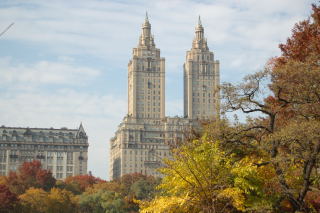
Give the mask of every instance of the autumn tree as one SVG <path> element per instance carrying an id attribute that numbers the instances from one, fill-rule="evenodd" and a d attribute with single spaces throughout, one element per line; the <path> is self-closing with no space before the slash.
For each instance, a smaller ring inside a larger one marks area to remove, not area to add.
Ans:
<path id="1" fill-rule="evenodd" d="M 271 60 L 264 71 L 246 77 L 243 82 L 237 85 L 229 84 L 223 84 L 222 89 L 226 111 L 240 111 L 246 114 L 260 113 L 258 118 L 251 118 L 235 132 L 224 135 L 226 141 L 232 141 L 241 146 L 250 148 L 264 154 L 265 162 L 256 164 L 261 165 L 271 164 L 275 172 L 281 195 L 278 201 L 274 203 L 275 210 L 281 209 L 281 203 L 288 202 L 292 211 L 311 212 L 310 205 L 305 199 L 308 192 L 316 190 L 316 181 L 319 174 L 317 170 L 320 152 L 320 135 L 318 130 L 320 126 L 320 48 L 320 6 L 312 5 L 313 11 L 310 19 L 300 22 L 294 27 L 292 37 L 288 39 L 286 44 L 280 45 L 282 55 Z M 266 97 L 266 92 L 271 95 Z"/>
<path id="2" fill-rule="evenodd" d="M 87 175 L 87 174 L 85 175 L 80 175 L 67 177 L 63 182 L 59 182 L 59 187 L 62 188 L 66 189 L 74 193 L 75 194 L 80 194 L 85 191 L 88 187 L 93 186 L 93 185 L 102 182 L 106 182 L 101 179 L 93 176 L 91 175 Z"/>
<path id="3" fill-rule="evenodd" d="M 125 208 L 125 202 L 123 198 L 119 193 L 111 191 L 101 189 L 93 193 L 84 193 L 80 196 L 79 201 L 80 211 L 84 213 L 94 212 L 95 213 L 102 213 L 106 212 L 115 213 L 121 213 L 128 212 Z"/>
<path id="4" fill-rule="evenodd" d="M 10 191 L 8 187 L 6 185 L 0 184 L 0 213 L 13 212 L 14 208 L 17 204 L 18 203 L 18 199 L 16 195 Z"/>
<path id="5" fill-rule="evenodd" d="M 32 212 L 37 213 L 44 213 L 47 211 L 48 207 L 47 208 L 48 202 L 48 192 L 47 192 L 40 188 L 29 188 L 23 194 L 18 197 L 20 198 L 23 211 L 23 212 L 30 213 Z"/>
<path id="6" fill-rule="evenodd" d="M 140 202 L 142 210 L 140 211 L 145 213 L 154 212 L 160 213 L 165 212 L 177 213 L 184 212 L 202 212 L 206 213 L 221 212 L 238 212 L 250 210 L 262 210 L 261 206 L 267 206 L 270 210 L 273 198 L 264 187 L 264 179 L 270 171 L 269 166 L 263 166 L 259 167 L 253 163 L 262 160 L 253 156 L 240 159 L 234 156 L 234 154 L 223 151 L 220 147 L 220 143 L 216 141 L 211 141 L 205 133 L 200 139 L 186 142 L 181 146 L 173 150 L 173 159 L 165 161 L 166 167 L 160 170 L 165 176 L 158 187 L 163 192 L 151 201 Z"/>
<path id="7" fill-rule="evenodd" d="M 100 182 L 89 187 L 79 197 L 79 204 L 81 212 L 139 212 L 139 207 L 136 200 L 143 200 L 152 199 L 155 195 L 156 191 L 156 184 L 158 186 L 159 180 L 151 176 L 148 176 L 137 173 L 127 174 L 115 180 L 107 182 Z"/>
<path id="8" fill-rule="evenodd" d="M 52 188 L 48 194 L 48 203 L 47 208 L 49 209 L 45 212 L 48 213 L 57 213 L 55 212 L 64 213 L 70 213 L 77 212 L 77 200 L 74 194 L 73 194 L 69 191 L 62 189 L 56 188 Z"/>
<path id="9" fill-rule="evenodd" d="M 19 196 L 21 202 L 22 208 L 22 212 L 29 213 L 58 213 L 56 212 L 63 213 L 68 213 L 77 212 L 77 205 L 76 200 L 73 194 L 69 191 L 56 188 L 52 188 L 49 193 L 40 188 L 29 188 L 25 193 Z"/>
<path id="10" fill-rule="evenodd" d="M 45 190 L 49 190 L 54 186 L 56 181 L 51 172 L 47 170 L 42 169 L 40 161 L 34 161 L 30 162 L 24 162 L 17 172 L 10 172 L 7 178 L 6 179 L 8 187 L 9 185 L 10 190 L 18 194 L 21 194 L 25 192 L 29 187 L 41 188 Z"/>

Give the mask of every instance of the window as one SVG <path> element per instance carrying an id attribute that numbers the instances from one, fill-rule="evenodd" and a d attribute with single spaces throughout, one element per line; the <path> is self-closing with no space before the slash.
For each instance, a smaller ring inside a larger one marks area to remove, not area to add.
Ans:
<path id="1" fill-rule="evenodd" d="M 67 164 L 73 164 L 73 153 L 72 152 L 68 152 L 67 155 Z"/>
<path id="2" fill-rule="evenodd" d="M 58 179 L 62 179 L 63 175 L 62 173 L 56 173 L 56 178 Z"/>
<path id="3" fill-rule="evenodd" d="M 62 165 L 63 163 L 63 157 L 57 157 L 57 163 L 58 165 Z"/>
<path id="4" fill-rule="evenodd" d="M 73 166 L 67 166 L 67 172 L 72 172 L 73 170 Z"/>
<path id="5" fill-rule="evenodd" d="M 63 166 L 57 166 L 56 169 L 58 172 L 62 172 L 63 170 Z"/>

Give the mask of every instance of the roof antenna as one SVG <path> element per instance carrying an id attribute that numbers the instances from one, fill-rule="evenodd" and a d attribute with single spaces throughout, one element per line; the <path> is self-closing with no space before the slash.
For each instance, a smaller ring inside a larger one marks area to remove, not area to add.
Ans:
<path id="1" fill-rule="evenodd" d="M 14 24 L 14 22 L 10 24 L 5 30 L 0 33 L 0 37 L 8 31 Z"/>
<path id="2" fill-rule="evenodd" d="M 202 25 L 200 15 L 199 16 L 198 21 L 198 25 L 201 26 Z"/>

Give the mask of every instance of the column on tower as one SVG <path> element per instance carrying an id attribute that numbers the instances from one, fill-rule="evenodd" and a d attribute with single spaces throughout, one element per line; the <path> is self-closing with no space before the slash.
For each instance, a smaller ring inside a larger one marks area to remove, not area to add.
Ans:
<path id="1" fill-rule="evenodd" d="M 156 48 L 153 35 L 151 33 L 151 25 L 147 13 L 145 20 L 142 26 L 142 32 L 139 38 L 139 42 L 137 47 L 133 49 L 132 58 L 129 62 L 128 67 L 128 115 L 137 119 L 160 119 L 165 117 L 165 59 L 160 56 L 160 49 Z"/>
<path id="2" fill-rule="evenodd" d="M 204 29 L 201 22 L 200 15 L 199 17 L 198 23 L 195 29 L 195 36 L 193 41 L 191 50 L 187 51 L 186 56 L 186 61 L 184 64 L 184 116 L 193 119 L 213 119 L 219 115 L 220 98 L 219 93 L 219 61 L 215 61 L 213 52 L 210 51 L 208 47 L 206 38 L 204 36 Z"/>

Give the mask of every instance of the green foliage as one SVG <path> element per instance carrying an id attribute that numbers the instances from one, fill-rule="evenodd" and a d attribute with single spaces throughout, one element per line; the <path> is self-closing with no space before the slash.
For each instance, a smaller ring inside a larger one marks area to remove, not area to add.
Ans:
<path id="1" fill-rule="evenodd" d="M 139 208 L 137 200 L 143 200 L 152 199 L 156 192 L 155 186 L 158 184 L 158 180 L 150 176 L 146 176 L 141 174 L 136 173 L 132 174 L 125 175 L 119 179 L 109 182 L 101 182 L 90 187 L 82 194 L 79 197 L 79 205 L 81 212 L 138 212 Z"/>
<path id="2" fill-rule="evenodd" d="M 135 199 L 142 200 L 149 199 L 154 197 L 157 191 L 156 192 L 155 186 L 157 183 L 158 182 L 154 181 L 151 182 L 144 179 L 140 179 L 132 184 L 130 188 L 130 192 L 131 192 Z"/>
<path id="3" fill-rule="evenodd" d="M 104 213 L 108 212 L 113 213 L 120 213 L 125 212 L 124 205 L 124 201 L 120 195 L 120 194 L 115 192 L 103 190 L 99 190 L 93 194 L 88 193 L 84 193 L 80 196 L 79 200 L 80 212 Z"/>

